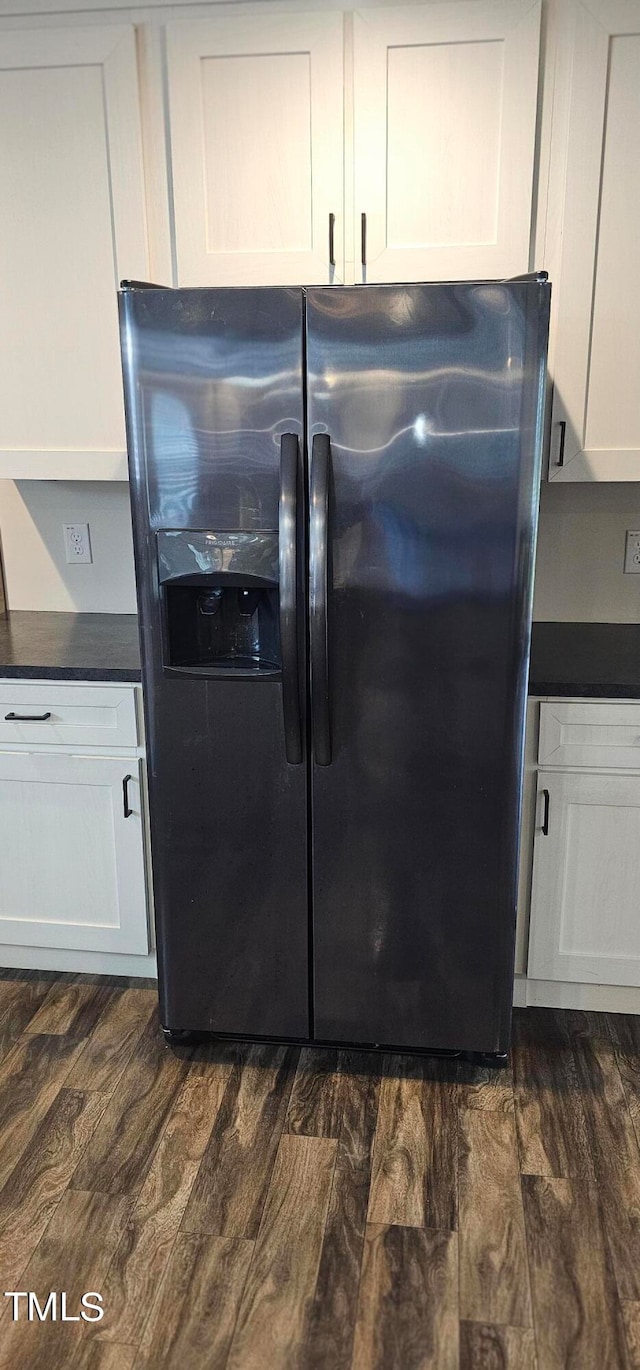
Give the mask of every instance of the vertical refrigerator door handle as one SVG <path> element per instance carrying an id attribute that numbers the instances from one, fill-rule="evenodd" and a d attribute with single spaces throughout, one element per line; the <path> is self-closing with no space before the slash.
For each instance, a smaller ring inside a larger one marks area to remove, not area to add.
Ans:
<path id="1" fill-rule="evenodd" d="M 279 521 L 279 618 L 282 670 L 282 696 L 286 759 L 289 764 L 300 764 L 302 760 L 302 742 L 298 658 L 297 591 L 297 538 L 298 438 L 294 433 L 281 434 Z"/>
<path id="2" fill-rule="evenodd" d="M 319 434 L 313 437 L 310 485 L 310 525 L 309 548 L 310 564 L 309 619 L 311 679 L 311 712 L 313 735 L 314 758 L 317 765 L 328 766 L 331 762 L 331 735 L 330 726 L 327 604 L 328 596 L 328 531 L 330 456 L 330 440 L 327 434 Z"/>

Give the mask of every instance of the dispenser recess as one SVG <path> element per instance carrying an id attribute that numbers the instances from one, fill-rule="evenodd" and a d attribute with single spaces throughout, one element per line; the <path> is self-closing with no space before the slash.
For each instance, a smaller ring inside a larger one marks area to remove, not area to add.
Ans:
<path id="1" fill-rule="evenodd" d="M 197 530 L 161 530 L 158 534 L 158 568 L 164 611 L 165 637 L 164 666 L 170 671 L 248 677 L 279 674 L 281 667 L 278 591 L 278 535 L 270 532 L 217 532 Z"/>

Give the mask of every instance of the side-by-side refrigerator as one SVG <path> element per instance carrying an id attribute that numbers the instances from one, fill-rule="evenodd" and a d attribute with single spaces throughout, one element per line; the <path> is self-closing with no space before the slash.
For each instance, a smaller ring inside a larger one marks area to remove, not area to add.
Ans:
<path id="1" fill-rule="evenodd" d="M 534 552 L 543 429 L 544 383 L 550 287 L 543 274 L 510 282 L 302 288 L 168 289 L 128 284 L 119 295 L 146 716 L 151 838 L 162 1024 L 169 1034 L 205 1031 L 232 1036 L 500 1054 L 508 1049 L 513 976 L 518 839 Z"/>

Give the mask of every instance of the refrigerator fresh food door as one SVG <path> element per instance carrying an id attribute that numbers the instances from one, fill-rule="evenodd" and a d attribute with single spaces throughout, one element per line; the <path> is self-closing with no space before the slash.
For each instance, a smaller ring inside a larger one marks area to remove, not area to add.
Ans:
<path id="1" fill-rule="evenodd" d="M 146 712 L 150 815 L 162 1022 L 166 1028 L 270 1036 L 309 1036 L 306 731 L 305 727 L 303 563 L 303 296 L 296 290 L 171 290 L 130 288 L 121 295 L 122 336 Z"/>
<path id="2" fill-rule="evenodd" d="M 310 606 L 312 769 L 312 856 L 315 1034 L 320 1039 L 398 1046 L 501 1052 L 508 1047 L 512 990 L 518 833 L 534 545 L 542 437 L 544 369 L 550 288 L 538 279 L 514 283 L 468 283 L 309 290 L 307 310 L 308 415 L 310 455 Z"/>

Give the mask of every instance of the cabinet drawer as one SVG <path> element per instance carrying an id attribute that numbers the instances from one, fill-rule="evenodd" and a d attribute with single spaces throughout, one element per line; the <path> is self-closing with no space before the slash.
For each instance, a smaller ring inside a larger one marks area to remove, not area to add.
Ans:
<path id="1" fill-rule="evenodd" d="M 28 683 L 20 681 L 2 681 L 0 685 L 0 743 L 16 743 L 36 745 L 57 744 L 68 746 L 133 747 L 137 745 L 137 731 L 134 686 L 116 687 L 49 683 Z"/>
<path id="2" fill-rule="evenodd" d="M 640 769 L 640 703 L 579 702 L 572 701 L 565 703 L 541 703 L 538 757 L 539 764 L 547 766 L 584 766 L 590 768 L 621 768 Z"/>

